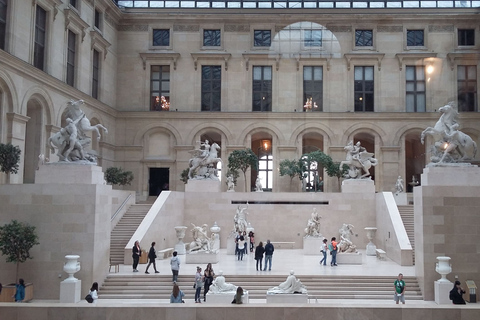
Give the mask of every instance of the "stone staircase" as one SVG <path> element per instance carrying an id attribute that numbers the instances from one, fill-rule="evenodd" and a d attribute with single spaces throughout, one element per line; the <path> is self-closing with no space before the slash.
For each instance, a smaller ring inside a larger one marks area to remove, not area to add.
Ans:
<path id="1" fill-rule="evenodd" d="M 119 221 L 111 233 L 110 256 L 111 264 L 124 264 L 124 249 L 127 244 L 151 207 L 152 205 L 150 202 L 145 204 L 135 204 L 130 206 L 128 210 Z"/>
<path id="2" fill-rule="evenodd" d="M 297 277 L 307 287 L 309 299 L 360 299 L 393 300 L 393 283 L 396 276 L 348 276 L 302 275 Z M 99 299 L 169 299 L 172 289 L 172 280 L 171 275 L 145 275 L 141 274 L 133 275 L 109 274 L 99 292 Z M 248 291 L 250 299 L 265 299 L 267 289 L 276 286 L 285 281 L 286 276 L 256 275 L 225 275 L 227 282 L 237 285 Z M 415 277 L 403 277 L 407 285 L 406 300 L 424 300 Z M 193 299 L 195 293 L 193 287 L 193 275 L 179 275 L 178 284 L 188 299 Z"/>
<path id="3" fill-rule="evenodd" d="M 398 209 L 404 225 L 410 242 L 413 250 L 413 263 L 415 266 L 415 247 L 414 226 L 414 209 L 413 205 L 398 205 Z"/>

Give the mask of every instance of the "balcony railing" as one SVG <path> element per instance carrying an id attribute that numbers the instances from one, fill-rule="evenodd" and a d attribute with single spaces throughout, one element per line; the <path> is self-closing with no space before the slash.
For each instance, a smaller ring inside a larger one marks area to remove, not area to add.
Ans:
<path id="1" fill-rule="evenodd" d="M 285 0 L 281 1 L 275 0 L 188 0 L 169 1 L 149 0 L 131 0 L 127 1 L 121 0 L 113 0 L 119 7 L 130 8 L 178 8 L 189 9 L 193 8 L 198 9 L 292 9 L 314 9 L 318 8 L 325 9 L 331 8 L 340 9 L 372 9 L 381 8 L 390 9 L 403 8 L 407 9 L 412 8 L 428 9 L 435 8 L 480 8 L 480 1 L 427 0 L 423 1 L 399 0 L 374 0 L 364 1 L 360 0 L 352 1 L 330 0 L 305 0 L 301 1 L 295 0 Z"/>

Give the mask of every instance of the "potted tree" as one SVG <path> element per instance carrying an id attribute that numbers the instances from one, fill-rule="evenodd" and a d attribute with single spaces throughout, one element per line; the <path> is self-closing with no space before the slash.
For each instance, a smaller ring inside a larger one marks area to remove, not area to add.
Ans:
<path id="1" fill-rule="evenodd" d="M 20 148 L 9 143 L 7 144 L 0 143 L 0 172 L 6 173 L 8 178 L 10 173 L 16 174 L 18 171 L 21 152 Z"/>
<path id="2" fill-rule="evenodd" d="M 16 268 L 15 283 L 17 283 L 19 278 L 19 265 L 29 259 L 33 259 L 30 255 L 30 249 L 35 245 L 39 244 L 37 235 L 35 231 L 35 227 L 23 222 L 19 222 L 16 220 L 12 220 L 12 222 L 0 227 L 0 250 L 6 257 L 6 263 L 11 262 L 16 263 Z M 9 284 L 3 288 L 0 301 L 4 301 L 11 302 L 15 300 L 12 297 L 15 292 L 15 284 Z M 30 301 L 33 297 L 33 284 L 27 282 L 25 290 L 25 301 Z"/>
<path id="3" fill-rule="evenodd" d="M 279 172 L 280 176 L 289 176 L 290 178 L 290 192 L 292 187 L 292 182 L 295 177 L 298 177 L 300 181 L 301 181 L 303 177 L 302 170 L 302 163 L 301 161 L 285 159 L 280 162 L 279 167 Z"/>
<path id="4" fill-rule="evenodd" d="M 258 168 L 258 157 L 251 149 L 247 148 L 242 150 L 235 150 L 229 155 L 228 160 L 228 170 L 231 174 L 240 170 L 243 172 L 245 184 L 244 189 L 246 193 L 247 188 L 246 177 L 246 172 L 249 167 L 252 167 L 252 169 L 257 170 Z"/>
<path id="5" fill-rule="evenodd" d="M 317 164 L 325 169 L 325 171 L 329 177 L 335 177 L 337 178 L 339 189 L 340 187 L 340 180 L 348 170 L 348 166 L 344 165 L 340 169 L 340 162 L 334 162 L 330 156 L 326 154 L 319 150 L 302 155 L 302 158 L 304 163 L 303 170 L 306 170 L 307 166 L 312 162 L 317 162 Z"/>
<path id="6" fill-rule="evenodd" d="M 126 185 L 130 185 L 132 180 L 134 179 L 134 174 L 130 171 L 125 171 L 121 168 L 115 167 L 108 167 L 105 173 L 105 178 L 107 182 L 108 183 L 112 185 L 118 185 L 122 186 Z"/>

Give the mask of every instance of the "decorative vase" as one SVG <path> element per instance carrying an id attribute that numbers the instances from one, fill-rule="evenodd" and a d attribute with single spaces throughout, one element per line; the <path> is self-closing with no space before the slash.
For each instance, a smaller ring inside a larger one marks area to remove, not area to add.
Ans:
<path id="1" fill-rule="evenodd" d="M 438 280 L 438 282 L 449 282 L 449 281 L 446 277 L 452 270 L 450 262 L 451 258 L 446 256 L 440 256 L 435 259 L 437 259 L 435 271 L 441 275 L 441 279 Z"/>
<path id="2" fill-rule="evenodd" d="M 178 237 L 178 243 L 176 244 L 174 248 L 177 253 L 177 254 L 181 255 L 186 254 L 185 243 L 184 245 L 183 239 L 185 236 L 185 232 L 187 228 L 186 226 L 176 226 L 175 228 L 177 239 Z"/>
<path id="3" fill-rule="evenodd" d="M 220 248 L 220 242 L 219 233 L 221 230 L 222 229 L 218 226 L 216 221 L 215 221 L 213 226 L 209 229 L 212 233 L 212 237 L 214 238 L 214 242 L 212 247 L 212 251 L 215 252 L 217 252 Z"/>
<path id="4" fill-rule="evenodd" d="M 376 254 L 376 247 L 374 243 L 372 241 L 375 237 L 377 229 L 376 227 L 365 227 L 364 229 L 366 230 L 367 234 L 366 233 L 368 240 L 369 238 L 369 242 L 366 247 L 366 255 L 373 256 L 377 255 Z"/>
<path id="5" fill-rule="evenodd" d="M 63 270 L 69 275 L 67 279 L 63 280 L 66 282 L 75 282 L 79 280 L 74 277 L 74 274 L 80 270 L 80 262 L 76 261 L 81 257 L 78 255 L 67 255 L 64 257 L 68 260 L 67 261 L 64 265 Z"/>

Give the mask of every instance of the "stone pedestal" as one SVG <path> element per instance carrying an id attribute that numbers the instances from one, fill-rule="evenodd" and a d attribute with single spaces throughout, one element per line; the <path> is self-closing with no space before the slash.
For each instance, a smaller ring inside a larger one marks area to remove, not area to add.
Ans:
<path id="1" fill-rule="evenodd" d="M 289 304 L 293 304 L 308 303 L 308 294 L 266 294 L 266 302 L 268 303 Z"/>
<path id="2" fill-rule="evenodd" d="M 235 236 L 229 236 L 227 239 L 227 255 L 235 255 L 236 245 L 235 240 Z"/>
<path id="3" fill-rule="evenodd" d="M 449 298 L 449 293 L 452 288 L 453 288 L 453 283 L 449 281 L 448 282 L 442 281 L 435 281 L 434 284 L 434 288 L 435 302 L 438 304 L 452 304 L 452 302 Z"/>
<path id="4" fill-rule="evenodd" d="M 303 254 L 306 255 L 321 255 L 320 251 L 323 239 L 323 237 L 304 237 L 303 240 Z"/>
<path id="5" fill-rule="evenodd" d="M 177 254 L 182 255 L 186 254 L 185 242 L 184 244 L 183 239 L 185 236 L 185 232 L 187 228 L 186 226 L 176 226 L 175 228 L 176 234 L 178 241 L 176 245 L 175 243 L 174 250 L 175 251 L 177 251 Z"/>
<path id="6" fill-rule="evenodd" d="M 81 280 L 71 281 L 67 281 L 65 280 L 60 283 L 60 302 L 63 303 L 76 303 L 80 301 L 81 299 Z"/>
<path id="7" fill-rule="evenodd" d="M 206 296 L 206 301 L 209 305 L 211 303 L 220 304 L 224 304 L 222 305 L 230 304 L 233 300 L 236 293 L 235 292 L 227 293 L 215 293 L 208 292 Z M 242 298 L 242 303 L 245 304 L 249 303 L 249 295 L 248 291 L 244 291 L 244 294 Z"/>
<path id="8" fill-rule="evenodd" d="M 366 255 L 372 256 L 376 256 L 376 249 L 377 249 L 375 245 L 372 241 L 375 237 L 375 236 L 377 229 L 376 227 L 365 227 L 364 230 L 365 228 L 367 235 L 368 240 L 369 238 L 369 242 L 366 247 Z"/>
<path id="9" fill-rule="evenodd" d="M 35 176 L 35 184 L 66 184 L 70 185 L 87 184 L 106 184 L 102 170 L 100 166 L 88 164 L 80 164 L 68 162 L 60 162 L 56 163 L 50 163 L 39 166 L 39 170 L 36 171 Z"/>
<path id="10" fill-rule="evenodd" d="M 408 205 L 408 203 L 407 194 L 403 192 L 401 193 L 393 193 L 395 201 L 397 205 Z"/>
<path id="11" fill-rule="evenodd" d="M 369 179 L 347 179 L 342 182 L 342 193 L 375 193 L 375 188 L 374 181 Z"/>
<path id="12" fill-rule="evenodd" d="M 205 264 L 205 265 L 209 263 L 215 264 L 219 262 L 219 260 L 218 253 L 217 253 L 196 252 L 190 253 L 186 254 L 185 259 L 185 263 L 188 264 Z"/>
<path id="13" fill-rule="evenodd" d="M 478 186 L 480 179 L 480 171 L 478 166 L 467 164 L 447 164 L 440 166 L 441 165 L 426 167 L 421 176 L 422 186 Z"/>
<path id="14" fill-rule="evenodd" d="M 359 252 L 356 253 L 337 253 L 337 257 L 336 255 L 338 265 L 339 264 L 359 264 L 361 265 L 363 263 L 362 258 L 362 254 Z"/>
<path id="15" fill-rule="evenodd" d="M 186 193 L 191 192 L 221 192 L 221 182 L 216 180 L 198 180 L 190 179 L 185 186 L 185 191 Z"/>

